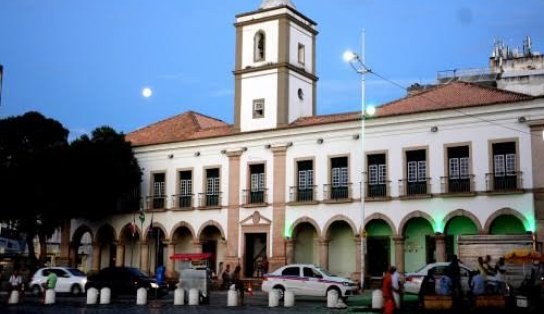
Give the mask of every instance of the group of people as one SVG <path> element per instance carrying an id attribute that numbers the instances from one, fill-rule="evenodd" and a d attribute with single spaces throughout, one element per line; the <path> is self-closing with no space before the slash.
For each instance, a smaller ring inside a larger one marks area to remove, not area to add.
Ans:
<path id="1" fill-rule="evenodd" d="M 230 264 L 227 264 L 225 268 L 221 273 L 222 285 L 222 289 L 229 289 L 232 284 L 235 288 L 239 295 L 241 304 L 243 304 L 244 296 L 244 285 L 241 279 L 241 266 L 237 265 L 231 273 Z"/>
<path id="2" fill-rule="evenodd" d="M 20 291 L 20 301 L 24 295 L 25 286 L 23 277 L 18 269 L 14 269 L 11 274 L 8 281 L 7 290 L 7 294 L 5 302 L 9 302 L 10 297 L 13 291 Z M 57 276 L 54 272 L 50 271 L 49 272 L 46 277 L 46 281 L 42 283 L 42 302 L 45 297 L 45 291 L 49 289 L 55 289 L 57 281 Z M 0 272 L 0 277 L 2 277 L 4 270 L 3 272 L 3 268 Z"/>

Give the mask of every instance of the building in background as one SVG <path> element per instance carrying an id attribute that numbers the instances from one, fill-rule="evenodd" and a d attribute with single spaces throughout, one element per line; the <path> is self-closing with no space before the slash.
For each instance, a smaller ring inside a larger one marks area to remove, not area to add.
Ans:
<path id="1" fill-rule="evenodd" d="M 361 133 L 361 112 L 316 116 L 316 50 L 317 24 L 297 10 L 292 2 L 264 0 L 257 10 L 236 16 L 234 124 L 230 125 L 215 118 L 189 111 L 127 134 L 144 174 L 141 190 L 143 196 L 141 221 L 138 213 L 114 216 L 102 222 L 72 221 L 65 244 L 70 246 L 70 260 L 74 261 L 82 245 L 88 248 L 86 260 L 92 271 L 111 265 L 135 266 L 152 273 L 158 265 L 165 264 L 167 277 L 175 277 L 176 263 L 169 257 L 177 253 L 213 253 L 212 269 L 219 271 L 219 264 L 241 265 L 245 277 L 255 277 L 259 258 L 267 257 L 271 270 L 288 263 L 312 263 L 328 268 L 334 273 L 359 279 L 361 267 L 361 241 L 366 241 L 366 276 L 380 276 L 389 265 L 397 265 L 400 271 L 413 271 L 432 261 L 442 261 L 457 251 L 457 236 L 470 234 L 527 235 L 543 239 L 542 191 L 544 187 L 544 171 L 537 161 L 544 158 L 544 143 L 541 135 L 544 122 L 544 98 L 458 80 L 453 80 L 381 106 L 373 117 L 365 117 L 365 131 Z"/>

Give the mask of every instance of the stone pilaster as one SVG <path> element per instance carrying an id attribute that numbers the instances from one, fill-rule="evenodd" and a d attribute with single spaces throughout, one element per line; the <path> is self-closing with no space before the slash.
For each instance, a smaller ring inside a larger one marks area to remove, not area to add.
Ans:
<path id="1" fill-rule="evenodd" d="M 285 241 L 286 249 L 286 260 L 287 264 L 291 264 L 294 263 L 294 241 L 292 240 L 287 240 Z"/>
<path id="2" fill-rule="evenodd" d="M 290 144 L 281 144 L 279 145 L 272 145 L 271 150 L 273 154 L 273 201 L 272 208 L 273 206 L 272 249 L 272 256 L 269 269 L 272 271 L 286 264 L 286 247 L 284 238 L 285 230 L 286 203 L 285 202 L 286 197 L 285 193 L 286 187 L 286 152 Z"/>
<path id="3" fill-rule="evenodd" d="M 320 266 L 326 269 L 328 269 L 329 263 L 328 252 L 329 254 L 329 241 L 325 239 L 320 239 L 319 242 L 319 262 Z"/>
<path id="4" fill-rule="evenodd" d="M 400 236 L 398 236 L 393 238 L 395 246 L 395 253 L 396 265 L 398 272 L 403 273 L 405 270 L 405 260 L 404 247 L 405 241 L 404 237 Z"/>
<path id="5" fill-rule="evenodd" d="M 149 272 L 149 247 L 148 243 L 143 241 L 143 242 L 140 243 L 140 266 L 143 271 L 148 272 Z"/>
<path id="6" fill-rule="evenodd" d="M 361 279 L 361 273 L 362 257 L 361 253 L 362 251 L 361 242 L 362 244 L 361 239 L 359 236 L 354 239 L 356 256 L 355 262 L 356 260 L 355 267 L 355 271 L 352 277 L 354 277 L 352 279 L 356 280 L 358 283 Z"/>
<path id="7" fill-rule="evenodd" d="M 175 253 L 175 244 L 171 242 L 167 243 L 167 249 L 166 268 L 166 277 L 169 278 L 174 278 L 174 271 L 175 273 L 174 266 L 174 260 L 169 257 L 173 256 Z"/>
<path id="8" fill-rule="evenodd" d="M 115 266 L 120 267 L 124 266 L 124 261 L 125 247 L 124 243 L 118 243 L 116 247 L 116 257 Z"/>
<path id="9" fill-rule="evenodd" d="M 97 242 L 93 242 L 92 245 L 92 263 L 91 270 L 92 272 L 96 272 L 100 270 L 101 250 L 100 244 Z"/>
<path id="10" fill-rule="evenodd" d="M 239 246 L 239 227 L 240 215 L 239 211 L 240 207 L 240 158 L 243 152 L 242 148 L 234 151 L 227 151 L 226 154 L 229 159 L 229 175 L 227 221 L 227 237 L 225 263 L 227 264 L 231 264 L 232 270 L 237 265 L 239 254 L 238 250 Z"/>
<path id="11" fill-rule="evenodd" d="M 202 242 L 198 241 L 193 241 L 194 251 L 196 253 L 202 253 Z"/>

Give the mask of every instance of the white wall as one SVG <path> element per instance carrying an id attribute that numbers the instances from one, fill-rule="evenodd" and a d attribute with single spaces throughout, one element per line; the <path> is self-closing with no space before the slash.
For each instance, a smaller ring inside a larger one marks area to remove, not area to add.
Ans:
<path id="1" fill-rule="evenodd" d="M 313 112 L 313 94 L 312 81 L 292 71 L 289 71 L 290 76 L 289 83 L 289 123 L 290 123 L 301 117 L 307 117 L 312 116 Z M 298 89 L 302 89 L 304 95 L 302 100 L 299 99 L 298 94 Z"/>
<path id="2" fill-rule="evenodd" d="M 277 70 L 271 70 L 269 71 L 262 71 L 258 73 L 247 74 L 242 77 L 241 84 L 241 99 L 240 126 L 242 132 L 247 131 L 270 129 L 276 127 L 277 123 L 277 111 L 278 101 L 277 97 L 278 83 L 278 79 Z M 264 118 L 253 119 L 253 101 L 257 99 L 265 99 L 265 111 Z"/>
<path id="3" fill-rule="evenodd" d="M 312 39 L 313 35 L 296 24 L 292 22 L 290 24 L 290 51 L 289 62 L 298 67 L 304 66 L 303 67 L 305 71 L 309 73 L 313 73 L 313 44 Z M 298 62 L 298 45 L 299 43 L 305 46 L 305 61 L 303 66 Z"/>
<path id="4" fill-rule="evenodd" d="M 256 24 L 244 26 L 242 29 L 243 37 L 242 41 L 243 45 L 242 52 L 242 69 L 249 67 L 255 67 L 270 63 L 278 63 L 279 22 L 277 20 L 273 20 Z M 263 31 L 265 34 L 265 59 L 261 61 L 255 62 L 254 57 L 254 36 L 258 31 Z"/>

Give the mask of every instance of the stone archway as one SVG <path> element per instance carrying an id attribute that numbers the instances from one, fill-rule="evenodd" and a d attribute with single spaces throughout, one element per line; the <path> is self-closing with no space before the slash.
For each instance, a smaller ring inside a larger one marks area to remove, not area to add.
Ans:
<path id="1" fill-rule="evenodd" d="M 213 254 L 210 260 L 210 267 L 213 272 L 217 272 L 219 268 L 219 262 L 224 260 L 226 249 L 224 243 L 224 233 L 219 223 L 212 221 L 208 221 L 207 223 L 203 224 L 199 230 L 198 242 L 195 242 L 195 248 L 196 252 L 209 253 Z"/>
<path id="2" fill-rule="evenodd" d="M 294 225 L 292 232 L 292 256 L 288 256 L 288 263 L 299 263 L 319 265 L 326 268 L 328 268 L 327 261 L 320 258 L 319 243 L 319 229 L 317 229 L 315 224 L 310 221 L 300 222 Z"/>
<path id="3" fill-rule="evenodd" d="M 365 269 L 366 269 L 365 275 L 369 275 L 375 277 L 381 277 L 384 273 L 391 265 L 394 258 L 394 244 L 393 239 L 395 235 L 395 229 L 391 226 L 391 222 L 380 218 L 376 214 L 375 218 L 371 218 L 365 223 L 366 245 Z"/>
<path id="4" fill-rule="evenodd" d="M 92 270 L 96 271 L 106 267 L 115 266 L 116 260 L 117 240 L 117 236 L 114 228 L 110 224 L 105 224 L 99 228 L 96 234 L 95 241 L 95 246 L 93 249 L 94 258 L 93 256 L 93 265 Z"/>
<path id="5" fill-rule="evenodd" d="M 404 237 L 404 271 L 409 272 L 413 272 L 427 264 L 436 260 L 435 255 L 435 243 L 433 237 L 434 233 L 432 221 L 424 217 L 426 215 L 414 215 L 407 219 L 405 218 L 401 224 L 403 239 Z"/>
<path id="6" fill-rule="evenodd" d="M 84 272 L 90 271 L 93 267 L 93 234 L 91 229 L 86 225 L 80 225 L 75 231 L 72 237 L 70 252 L 70 257 L 73 262 L 74 266 Z"/>
<path id="7" fill-rule="evenodd" d="M 478 219 L 472 214 L 464 210 L 460 209 L 447 215 L 444 219 L 445 222 L 444 233 L 445 248 L 446 256 L 450 257 L 458 251 L 457 247 L 458 247 L 457 239 L 459 235 L 464 235 L 479 234 L 483 231 Z"/>
<path id="8" fill-rule="evenodd" d="M 526 218 L 519 212 L 513 209 L 509 208 L 503 208 L 493 213 L 487 220 L 484 227 L 485 232 L 489 234 L 521 234 L 525 233 L 526 229 Z"/>
<path id="9" fill-rule="evenodd" d="M 359 238 L 356 233 L 357 231 L 352 224 L 344 220 L 337 220 L 328 225 L 327 229 L 325 229 L 326 239 L 328 242 L 328 259 L 329 265 L 328 269 L 333 273 L 342 276 L 350 278 L 355 276 L 358 271 L 357 266 L 357 258 L 346 258 L 346 256 L 353 256 L 357 257 L 361 253 L 358 249 L 360 246 Z"/>
<path id="10" fill-rule="evenodd" d="M 141 249 L 140 245 L 141 233 L 137 226 L 135 224 L 129 223 L 124 226 L 121 230 L 119 237 L 118 245 L 117 250 L 117 254 L 118 266 L 123 266 L 140 268 L 141 256 Z"/>

